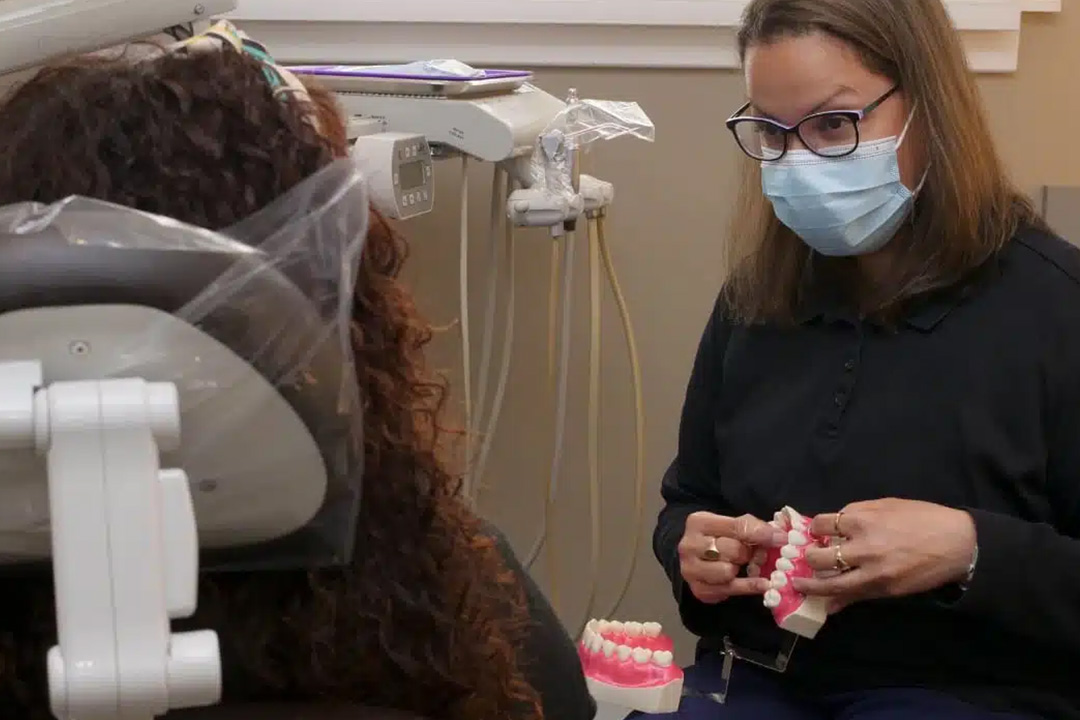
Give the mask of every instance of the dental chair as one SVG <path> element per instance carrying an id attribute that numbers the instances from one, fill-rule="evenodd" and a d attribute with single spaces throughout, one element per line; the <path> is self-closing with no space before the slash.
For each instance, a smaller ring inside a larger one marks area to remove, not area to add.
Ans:
<path id="1" fill-rule="evenodd" d="M 256 572 L 341 565 L 351 561 L 360 493 L 363 449 L 348 316 L 368 215 L 366 185 L 349 160 L 331 166 L 240 226 L 219 234 L 105 203 L 75 197 L 48 207 L 30 203 L 0 209 L 0 562 L 14 588 L 20 573 L 53 573 L 58 642 L 40 661 L 48 673 L 51 713 L 60 720 L 148 720 L 165 715 L 184 720 L 418 720 L 407 714 L 376 708 L 300 704 L 219 706 L 223 680 L 217 636 L 209 630 L 173 635 L 169 622 L 195 613 L 200 571 Z M 32 69 L 57 56 L 99 50 L 203 21 L 236 8 L 236 0 L 0 0 L 0 87 L 12 72 Z"/>
<path id="2" fill-rule="evenodd" d="M 369 213 L 365 182 L 350 160 L 333 164 L 236 228 L 218 234 L 138 211 L 77 197 L 49 206 L 25 204 L 0 208 L 0 538 L 0 571 L 16 574 L 53 571 L 59 644 L 40 659 L 47 668 L 52 713 L 61 720 L 148 720 L 182 708 L 181 718 L 313 720 L 398 717 L 383 710 L 294 706 L 189 710 L 219 703 L 223 681 L 217 637 L 212 630 L 172 634 L 169 622 L 195 613 L 199 571 L 260 572 L 350 563 L 362 476 L 362 419 L 348 332 L 352 295 Z"/>

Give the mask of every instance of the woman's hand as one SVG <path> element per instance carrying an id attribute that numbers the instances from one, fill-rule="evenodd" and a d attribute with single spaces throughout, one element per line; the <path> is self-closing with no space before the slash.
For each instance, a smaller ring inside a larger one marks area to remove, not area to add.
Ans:
<path id="1" fill-rule="evenodd" d="M 967 512 L 925 502 L 897 499 L 884 499 L 851 504 L 839 512 L 819 515 L 812 521 L 812 533 L 830 537 L 830 546 L 807 549 L 806 560 L 817 571 L 842 570 L 834 577 L 794 579 L 793 587 L 804 594 L 831 597 L 830 609 L 834 612 L 856 601 L 874 598 L 903 596 L 928 591 L 950 583 L 965 580 L 975 552 L 976 534 L 973 520 Z"/>
<path id="2" fill-rule="evenodd" d="M 764 594 L 768 589 L 768 578 L 738 577 L 741 568 L 749 562 L 756 546 L 781 545 L 786 542 L 786 535 L 759 519 L 749 515 L 736 518 L 704 512 L 697 512 L 688 516 L 683 536 L 678 547 L 681 574 L 694 596 L 704 603 L 715 604 L 736 595 Z"/>

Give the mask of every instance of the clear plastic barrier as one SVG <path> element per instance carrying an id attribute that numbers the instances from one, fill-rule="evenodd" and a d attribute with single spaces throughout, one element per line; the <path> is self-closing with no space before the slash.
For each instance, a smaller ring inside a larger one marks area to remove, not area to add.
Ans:
<path id="1" fill-rule="evenodd" d="M 162 217 L 85 198 L 71 198 L 53 205 L 23 204 L 0 208 L 0 361 L 41 360 L 48 382 L 132 377 L 175 384 L 180 393 L 182 437 L 179 450 L 162 458 L 162 467 L 181 467 L 189 476 L 206 569 L 300 568 L 343 563 L 351 560 L 363 473 L 362 408 L 353 357 L 353 295 L 368 224 L 368 201 L 364 179 L 350 160 L 329 166 L 238 226 L 216 233 Z M 0 467 L 5 483 L 5 501 L 0 506 L 0 560 L 10 563 L 45 560 L 49 554 L 49 515 L 43 459 L 30 453 L 2 452 Z"/>

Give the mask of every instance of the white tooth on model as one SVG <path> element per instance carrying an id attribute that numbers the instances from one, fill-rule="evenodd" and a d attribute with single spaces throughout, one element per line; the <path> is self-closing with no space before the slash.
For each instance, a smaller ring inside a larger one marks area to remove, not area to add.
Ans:
<path id="1" fill-rule="evenodd" d="M 790 560 L 797 559 L 800 555 L 799 549 L 794 545 L 788 544 L 781 547 L 781 556 Z"/>
<path id="2" fill-rule="evenodd" d="M 785 573 L 781 570 L 775 570 L 770 576 L 770 582 L 773 588 L 778 588 L 786 586 L 788 581 Z"/>
<path id="3" fill-rule="evenodd" d="M 788 543 L 797 546 L 803 546 L 807 545 L 809 541 L 805 534 L 796 530 L 791 530 L 788 534 Z"/>
<path id="4" fill-rule="evenodd" d="M 616 649 L 616 645 L 613 641 L 609 640 L 605 640 L 602 646 L 602 650 L 603 654 L 607 657 L 612 657 L 614 654 Z"/>
<path id="5" fill-rule="evenodd" d="M 592 638 L 597 634 L 590 630 L 587 626 L 583 633 L 582 640 L 583 644 L 587 646 L 591 645 Z"/>
<path id="6" fill-rule="evenodd" d="M 765 550 L 759 549 L 752 555 L 751 562 L 758 565 L 763 565 L 767 558 L 767 554 Z"/>
<path id="7" fill-rule="evenodd" d="M 632 647 L 625 645 L 619 645 L 617 648 L 617 655 L 618 659 L 624 661 L 630 658 L 632 651 Z"/>
<path id="8" fill-rule="evenodd" d="M 752 563 L 747 566 L 747 575 L 752 578 L 759 577 L 761 573 L 761 567 L 756 564 Z"/>
<path id="9" fill-rule="evenodd" d="M 641 635 L 643 628 L 642 623 L 638 622 L 626 622 L 624 626 L 624 631 L 628 637 L 636 637 Z"/>
<path id="10" fill-rule="evenodd" d="M 597 633 L 608 633 L 611 629 L 610 622 L 604 619 L 601 619 L 597 621 L 595 629 Z"/>
<path id="11" fill-rule="evenodd" d="M 648 637 L 653 637 L 651 638 L 659 637 L 662 631 L 662 626 L 660 623 L 652 622 L 643 623 L 643 633 Z"/>
<path id="12" fill-rule="evenodd" d="M 648 648 L 640 647 L 635 647 L 632 652 L 632 657 L 635 662 L 640 664 L 643 663 L 648 663 L 653 653 Z"/>
<path id="13" fill-rule="evenodd" d="M 779 526 L 783 529 L 787 522 L 787 517 L 782 511 L 778 511 L 774 514 L 773 523 Z"/>
<path id="14" fill-rule="evenodd" d="M 609 630 L 614 633 L 620 633 L 624 632 L 624 623 L 620 621 L 613 621 L 615 620 L 609 622 Z"/>
<path id="15" fill-rule="evenodd" d="M 777 560 L 776 565 L 776 569 L 786 572 L 790 572 L 794 570 L 794 565 L 791 560 L 785 557 L 782 557 Z"/>
<path id="16" fill-rule="evenodd" d="M 590 619 L 586 625 L 586 629 L 595 632 L 599 632 L 599 621 L 596 619 Z"/>
<path id="17" fill-rule="evenodd" d="M 589 646 L 590 651 L 595 653 L 601 651 L 604 642 L 601 636 L 594 634 L 591 639 L 590 648 Z"/>
<path id="18" fill-rule="evenodd" d="M 769 589 L 764 595 L 764 605 L 768 608 L 773 608 L 778 607 L 782 599 L 780 593 L 775 589 Z"/>
<path id="19" fill-rule="evenodd" d="M 657 651 L 652 654 L 652 659 L 655 664 L 661 667 L 669 667 L 673 661 L 673 653 L 669 651 Z"/>

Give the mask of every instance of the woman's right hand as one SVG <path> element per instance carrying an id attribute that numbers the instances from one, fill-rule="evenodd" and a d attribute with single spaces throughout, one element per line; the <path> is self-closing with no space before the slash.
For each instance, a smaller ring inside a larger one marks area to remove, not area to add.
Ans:
<path id="1" fill-rule="evenodd" d="M 756 547 L 767 547 L 783 545 L 788 537 L 760 519 L 747 515 L 736 518 L 700 511 L 688 516 L 683 536 L 678 547 L 682 577 L 696 598 L 706 604 L 715 604 L 737 595 L 765 594 L 769 587 L 767 578 L 738 577 L 741 568 L 749 562 Z M 714 547 L 719 557 L 708 558 L 709 551 Z"/>

